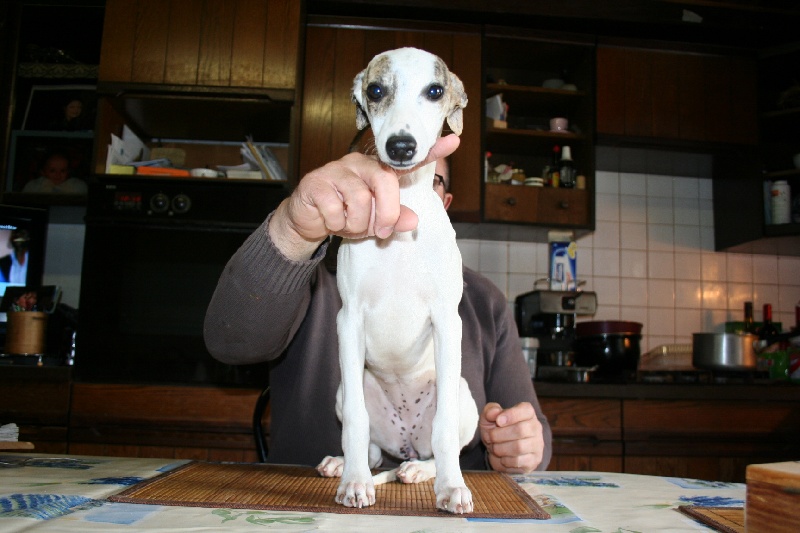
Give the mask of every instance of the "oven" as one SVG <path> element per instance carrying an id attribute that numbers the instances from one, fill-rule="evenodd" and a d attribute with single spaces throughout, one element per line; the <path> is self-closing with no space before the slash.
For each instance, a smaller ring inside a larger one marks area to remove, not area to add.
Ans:
<path id="1" fill-rule="evenodd" d="M 200 179 L 173 179 L 122 177 L 99 177 L 90 187 L 87 200 L 86 227 L 80 298 L 80 320 L 76 338 L 74 373 L 76 380 L 85 382 L 203 384 L 239 386 L 263 386 L 267 381 L 267 364 L 235 366 L 225 365 L 214 360 L 205 348 L 202 331 L 205 312 L 220 274 L 229 258 L 288 193 L 284 186 L 263 181 Z"/>

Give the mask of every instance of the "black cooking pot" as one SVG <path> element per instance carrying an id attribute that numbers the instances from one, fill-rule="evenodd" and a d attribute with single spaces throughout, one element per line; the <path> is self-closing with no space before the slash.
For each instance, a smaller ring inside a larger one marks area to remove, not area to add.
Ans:
<path id="1" fill-rule="evenodd" d="M 637 367 L 641 353 L 640 346 L 642 324 L 634 322 L 610 321 L 590 321 L 576 324 L 575 359 L 576 366 L 586 367 L 597 366 L 596 376 L 607 381 L 631 381 L 635 379 Z"/>

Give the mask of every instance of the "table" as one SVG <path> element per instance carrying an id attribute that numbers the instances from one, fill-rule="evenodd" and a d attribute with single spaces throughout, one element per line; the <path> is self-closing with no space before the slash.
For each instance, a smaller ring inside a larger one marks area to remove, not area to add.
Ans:
<path id="1" fill-rule="evenodd" d="M 413 532 L 418 531 L 451 532 L 610 531 L 648 532 L 659 531 L 709 531 L 705 527 L 675 510 L 681 505 L 743 507 L 746 490 L 745 484 L 600 472 L 544 472 L 513 477 L 553 517 L 549 520 L 516 521 L 472 519 L 467 516 L 419 517 L 359 515 L 157 506 L 108 502 L 105 498 L 141 481 L 188 462 L 184 460 L 53 455 L 1 452 L 0 461 L 15 467 L 0 467 L 0 530 L 7 533 L 44 531 L 81 532 L 197 531 L 201 530 L 239 532 L 268 531 L 336 531 L 363 532 L 386 531 Z"/>

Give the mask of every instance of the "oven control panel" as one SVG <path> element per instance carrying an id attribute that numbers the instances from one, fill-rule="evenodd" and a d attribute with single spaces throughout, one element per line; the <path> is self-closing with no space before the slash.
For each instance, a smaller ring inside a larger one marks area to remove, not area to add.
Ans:
<path id="1" fill-rule="evenodd" d="M 86 216 L 123 221 L 141 221 L 186 223 L 259 224 L 289 193 L 288 189 L 280 185 L 256 182 L 252 183 L 228 182 L 224 180 L 158 179 L 114 179 L 90 184 Z"/>

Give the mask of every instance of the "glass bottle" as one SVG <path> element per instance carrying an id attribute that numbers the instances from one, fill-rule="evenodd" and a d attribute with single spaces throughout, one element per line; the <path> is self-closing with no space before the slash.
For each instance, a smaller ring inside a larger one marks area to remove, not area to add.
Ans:
<path id="1" fill-rule="evenodd" d="M 765 340 L 769 343 L 780 334 L 776 326 L 772 321 L 772 308 L 771 304 L 764 304 L 763 309 L 763 316 L 762 325 L 759 331 L 759 339 Z"/>
<path id="2" fill-rule="evenodd" d="M 753 312 L 753 302 L 747 301 L 744 304 L 744 320 L 743 333 L 748 334 L 756 334 L 756 329 L 754 325 Z"/>
<path id="3" fill-rule="evenodd" d="M 571 156 L 571 150 L 570 146 L 564 146 L 562 150 L 562 155 L 560 163 L 560 186 L 564 188 L 574 188 L 575 186 L 576 171 L 574 163 Z"/>
<path id="4" fill-rule="evenodd" d="M 553 147 L 552 158 L 552 162 L 550 168 L 549 182 L 551 186 L 556 188 L 560 186 L 560 170 L 559 168 L 560 164 L 559 155 L 561 150 L 560 146 L 556 145 Z"/>

